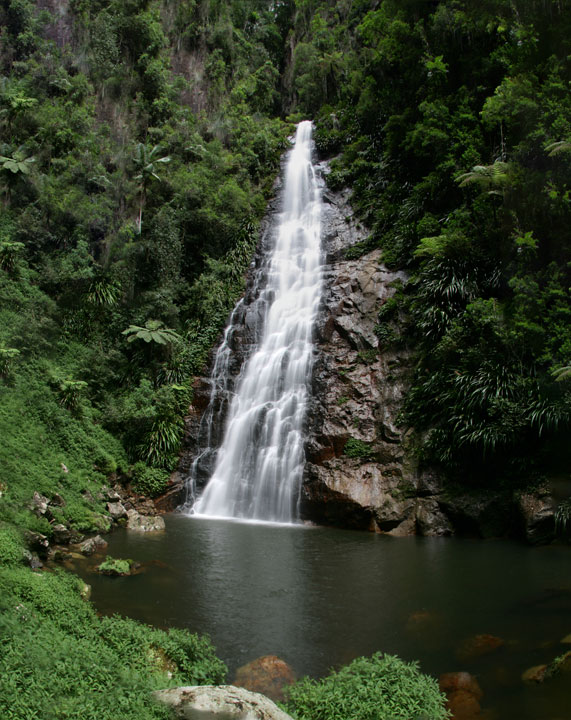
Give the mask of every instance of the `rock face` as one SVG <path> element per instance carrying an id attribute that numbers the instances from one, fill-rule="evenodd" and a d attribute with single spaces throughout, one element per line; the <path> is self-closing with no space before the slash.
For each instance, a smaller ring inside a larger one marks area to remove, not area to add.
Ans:
<path id="1" fill-rule="evenodd" d="M 260 694 L 232 686 L 189 686 L 157 691 L 153 694 L 156 699 L 172 708 L 176 717 L 183 718 L 193 717 L 192 711 L 207 713 L 224 718 L 238 718 L 242 720 L 292 720 L 290 716 L 280 709 L 268 698 Z"/>
<path id="2" fill-rule="evenodd" d="M 355 258 L 346 249 L 366 239 L 365 232 L 354 220 L 347 193 L 326 192 L 322 222 L 325 259 L 324 295 L 316 329 L 317 356 L 313 375 L 312 402 L 307 423 L 308 431 L 306 480 L 303 489 L 301 508 L 303 517 L 324 523 L 372 530 L 399 535 L 413 534 L 444 535 L 452 533 L 452 526 L 430 492 L 419 492 L 421 478 L 410 456 L 406 434 L 397 425 L 397 418 L 402 406 L 410 360 L 407 352 L 381 347 L 375 327 L 381 307 L 394 295 L 397 284 L 407 282 L 404 273 L 390 271 L 381 263 L 381 250 L 375 249 Z"/>
<path id="3" fill-rule="evenodd" d="M 397 423 L 409 381 L 412 360 L 407 350 L 379 342 L 379 312 L 395 293 L 398 285 L 408 281 L 404 273 L 390 271 L 382 262 L 380 249 L 366 250 L 366 233 L 356 220 L 349 202 L 350 191 L 323 191 L 322 233 L 324 260 L 323 295 L 315 332 L 316 353 L 312 379 L 311 400 L 307 419 L 306 468 L 299 509 L 303 519 L 330 525 L 364 529 L 399 536 L 415 534 L 437 536 L 456 534 L 480 537 L 520 536 L 533 543 L 550 542 L 554 536 L 554 513 L 548 496 L 525 496 L 518 500 L 497 492 L 451 494 L 436 473 L 418 468 L 413 452 L 411 433 Z M 224 411 L 238 371 L 252 349 L 253 331 L 261 321 L 252 302 L 262 278 L 272 213 L 279 209 L 278 199 L 271 203 L 262 239 L 250 271 L 245 296 L 234 312 L 234 319 L 242 322 L 229 337 L 228 381 L 207 413 L 212 389 L 209 375 L 197 379 L 194 386 L 194 400 L 186 420 L 185 444 L 178 471 L 172 475 L 168 492 L 154 502 L 160 512 L 170 511 L 189 500 L 185 484 L 195 459 L 195 489 L 199 491 L 211 474 L 224 422 Z M 212 449 L 204 452 L 206 435 Z M 326 162 L 319 168 L 326 174 Z M 279 180 L 275 192 L 279 197 Z"/>

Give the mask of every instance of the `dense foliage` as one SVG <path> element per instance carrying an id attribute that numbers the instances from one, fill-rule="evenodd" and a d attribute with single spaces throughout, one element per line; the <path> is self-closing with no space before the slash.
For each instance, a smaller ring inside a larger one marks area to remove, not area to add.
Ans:
<path id="1" fill-rule="evenodd" d="M 84 596 L 87 587 L 77 578 L 64 573 L 36 573 L 22 566 L 22 549 L 14 532 L 0 527 L 0 705 L 0 715 L 7 720 L 40 717 L 46 720 L 77 717 L 86 720 L 114 720 L 119 717 L 148 720 L 171 717 L 167 710 L 153 702 L 150 690 L 172 685 L 220 683 L 225 679 L 226 667 L 216 658 L 209 641 L 181 630 L 157 630 L 120 617 L 99 618 Z"/>
<path id="2" fill-rule="evenodd" d="M 347 666 L 318 681 L 306 677 L 287 689 L 287 711 L 298 720 L 394 720 L 444 720 L 449 716 L 445 706 L 445 698 L 440 691 L 436 680 L 421 673 L 416 664 L 405 662 L 396 657 L 377 653 L 369 658 L 361 657 L 356 659 Z"/>
<path id="3" fill-rule="evenodd" d="M 294 68 L 294 86 L 299 106 L 317 114 L 317 142 L 323 153 L 338 153 L 329 181 L 332 186 L 352 186 L 355 206 L 371 228 L 371 237 L 357 252 L 381 245 L 387 264 L 408 270 L 410 281 L 380 313 L 378 329 L 381 346 L 400 341 L 410 348 L 417 362 L 403 420 L 415 428 L 423 461 L 443 467 L 453 479 L 478 485 L 504 482 L 521 487 L 546 473 L 568 466 L 571 387 L 563 372 L 571 358 L 570 249 L 568 238 L 571 216 L 569 192 L 571 109 L 568 62 L 571 15 L 565 4 L 529 0 L 474 3 L 458 0 L 357 3 L 310 0 L 298 4 L 297 26 L 301 37 L 295 52 L 304 55 L 303 67 Z"/>
<path id="4" fill-rule="evenodd" d="M 377 327 L 381 348 L 395 343 L 408 347 L 416 362 L 402 422 L 415 428 L 420 458 L 444 469 L 452 480 L 482 486 L 502 483 L 518 488 L 568 465 L 571 409 L 570 201 L 571 109 L 569 65 L 571 17 L 566 3 L 537 0 L 273 0 L 62 0 L 56 3 L 0 0 L 0 507 L 1 717 L 165 717 L 165 711 L 151 704 L 148 688 L 168 684 L 165 662 L 174 682 L 220 682 L 224 670 L 205 642 L 184 633 L 165 633 L 117 618 L 97 619 L 73 578 L 23 568 L 21 527 L 51 535 L 54 521 L 84 532 L 108 528 L 100 487 L 110 476 L 128 478 L 137 492 L 159 495 L 177 460 L 194 375 L 200 371 L 242 287 L 290 126 L 283 119 L 290 112 L 315 118 L 317 148 L 332 159 L 331 187 L 351 186 L 355 208 L 370 229 L 370 238 L 347 252 L 352 257 L 382 246 L 385 263 L 407 270 L 409 279 L 380 310 Z M 299 717 L 376 717 L 379 691 L 397 682 L 387 696 L 386 717 L 444 717 L 440 697 L 430 680 L 394 658 L 374 655 L 318 683 L 304 681 L 291 691 L 290 708 Z M 35 491 L 64 501 L 52 506 L 53 524 L 27 508 Z M 348 457 L 371 458 L 368 445 L 351 438 L 344 449 Z"/>
<path id="5" fill-rule="evenodd" d="M 0 514 L 32 527 L 38 524 L 24 509 L 35 490 L 50 497 L 62 490 L 68 518 L 78 529 L 94 529 L 101 507 L 84 499 L 112 472 L 129 473 L 132 464 L 144 462 L 150 471 L 135 470 L 135 484 L 154 495 L 163 487 L 165 474 L 176 462 L 193 374 L 200 370 L 243 286 L 244 273 L 251 260 L 261 219 L 289 128 L 277 117 L 279 68 L 283 62 L 285 24 L 279 4 L 272 12 L 264 2 L 137 2 L 71 0 L 52 13 L 30 0 L 5 0 L 0 3 L 0 23 L 4 29 L 0 47 L 0 157 L 0 397 L 4 496 Z"/>

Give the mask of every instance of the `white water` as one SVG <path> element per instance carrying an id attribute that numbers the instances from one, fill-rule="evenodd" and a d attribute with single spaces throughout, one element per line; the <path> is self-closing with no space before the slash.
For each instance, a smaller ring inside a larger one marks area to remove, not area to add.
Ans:
<path id="1" fill-rule="evenodd" d="M 307 121 L 298 125 L 294 146 L 287 160 L 282 212 L 276 225 L 274 246 L 267 270 L 267 281 L 256 302 L 261 304 L 264 320 L 258 345 L 241 370 L 230 404 L 223 439 L 217 454 L 214 471 L 202 494 L 195 502 L 192 513 L 200 515 L 289 523 L 298 519 L 298 506 L 304 463 L 304 426 L 313 358 L 312 330 L 320 299 L 322 279 L 320 237 L 321 195 L 311 160 L 311 123 Z M 230 324 L 216 358 L 210 407 L 204 419 L 210 426 L 214 420 L 215 395 L 221 387 L 226 392 L 229 345 L 232 328 Z M 212 429 L 208 426 L 208 438 L 212 437 Z"/>

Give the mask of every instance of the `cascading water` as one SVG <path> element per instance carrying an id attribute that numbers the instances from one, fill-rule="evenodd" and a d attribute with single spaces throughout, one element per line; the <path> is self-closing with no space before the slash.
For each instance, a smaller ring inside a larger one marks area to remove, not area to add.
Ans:
<path id="1" fill-rule="evenodd" d="M 289 523 L 298 519 L 298 506 L 304 463 L 304 426 L 313 358 L 312 330 L 321 295 L 322 275 L 320 237 L 321 194 L 311 159 L 311 122 L 305 121 L 298 125 L 294 144 L 286 164 L 282 212 L 277 219 L 273 249 L 265 268 L 267 278 L 255 301 L 263 319 L 254 350 L 243 366 L 230 401 L 223 438 L 217 453 L 213 473 L 202 494 L 195 502 L 191 512 L 200 515 Z M 201 455 L 211 452 L 212 428 L 218 407 L 228 395 L 228 362 L 235 310 L 215 359 L 210 404 L 205 414 L 207 444 Z M 190 482 L 198 462 L 200 455 L 193 465 Z"/>

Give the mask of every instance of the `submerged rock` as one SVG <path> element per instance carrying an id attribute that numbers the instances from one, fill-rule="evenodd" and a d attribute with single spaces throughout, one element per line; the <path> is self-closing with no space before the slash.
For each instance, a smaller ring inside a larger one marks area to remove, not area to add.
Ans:
<path id="1" fill-rule="evenodd" d="M 291 667 L 277 656 L 270 655 L 259 658 L 239 668 L 236 672 L 233 685 L 262 694 L 274 700 L 284 701 L 283 688 L 296 680 L 295 675 Z"/>
<path id="2" fill-rule="evenodd" d="M 472 720 L 481 717 L 481 711 L 480 700 L 483 693 L 476 679 L 470 674 L 466 672 L 453 672 L 440 675 L 439 682 L 440 689 L 447 695 L 447 706 L 452 715 L 453 720 Z"/>
<path id="3" fill-rule="evenodd" d="M 457 652 L 458 659 L 467 660 L 477 658 L 495 651 L 504 645 L 505 641 L 501 638 L 490 634 L 478 634 L 466 640 L 460 647 Z"/>
<path id="4" fill-rule="evenodd" d="M 172 708 L 176 717 L 183 718 L 192 717 L 192 711 L 196 711 L 225 717 L 252 720 L 293 720 L 290 716 L 283 711 L 271 700 L 263 695 L 238 687 L 228 685 L 226 686 L 188 686 L 156 691 L 152 694 L 156 699 Z"/>

